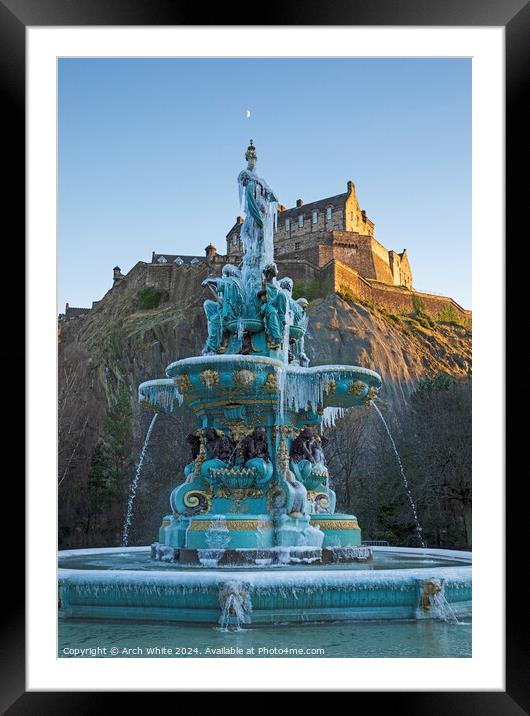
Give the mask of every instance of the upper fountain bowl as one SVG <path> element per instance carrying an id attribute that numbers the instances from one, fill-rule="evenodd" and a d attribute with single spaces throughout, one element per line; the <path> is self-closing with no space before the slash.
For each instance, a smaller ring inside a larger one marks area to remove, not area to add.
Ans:
<path id="1" fill-rule="evenodd" d="M 365 403 L 375 397 L 381 384 L 381 378 L 376 372 L 358 366 L 330 365 L 305 368 L 285 364 L 273 358 L 230 354 L 201 356 L 180 360 L 169 365 L 166 370 L 168 378 L 144 382 L 139 387 L 139 400 L 146 406 L 158 411 L 179 415 L 184 409 L 196 412 L 214 404 L 237 411 L 238 407 L 247 404 L 258 404 L 280 406 L 284 411 L 321 413 L 325 407 L 347 408 Z"/>

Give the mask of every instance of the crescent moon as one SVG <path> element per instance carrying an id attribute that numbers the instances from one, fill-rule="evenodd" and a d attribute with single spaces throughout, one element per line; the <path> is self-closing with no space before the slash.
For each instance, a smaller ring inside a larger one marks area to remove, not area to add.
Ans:
<path id="1" fill-rule="evenodd" d="M 249 118 L 250 118 L 251 114 L 250 110 L 247 109 L 246 112 L 246 117 Z"/>

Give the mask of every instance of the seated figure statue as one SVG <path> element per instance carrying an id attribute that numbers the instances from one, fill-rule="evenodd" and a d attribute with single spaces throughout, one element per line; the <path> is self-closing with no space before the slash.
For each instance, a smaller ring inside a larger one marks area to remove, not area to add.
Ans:
<path id="1" fill-rule="evenodd" d="M 208 479 L 210 468 L 219 468 L 219 469 L 232 467 L 237 456 L 237 446 L 230 438 L 217 429 L 209 428 L 205 430 L 204 434 L 208 459 L 205 460 L 201 467 L 201 475 Z"/>
<path id="2" fill-rule="evenodd" d="M 265 328 L 268 340 L 269 348 L 278 349 L 282 344 L 284 335 L 286 320 L 286 315 L 288 308 L 288 297 L 286 293 L 277 283 L 276 278 L 278 271 L 276 264 L 272 263 L 267 266 L 263 271 L 265 286 L 258 294 L 258 298 L 261 303 L 259 311 L 264 320 Z"/>
<path id="3" fill-rule="evenodd" d="M 228 323 L 239 318 L 242 307 L 242 290 L 240 278 L 240 270 L 232 264 L 226 264 L 222 270 L 222 276 L 218 278 L 208 278 L 202 282 L 202 286 L 208 286 L 215 294 L 217 300 L 207 300 L 203 303 L 208 325 L 208 335 L 202 354 L 217 353 L 221 351 L 226 333 L 226 327 Z"/>
<path id="4" fill-rule="evenodd" d="M 262 485 L 269 481 L 273 472 L 273 467 L 270 458 L 266 430 L 262 427 L 257 427 L 252 433 L 245 438 L 242 444 L 242 455 L 246 467 L 255 469 L 258 475 L 256 482 L 257 485 Z"/>
<path id="5" fill-rule="evenodd" d="M 322 447 L 326 439 L 316 434 L 309 428 L 304 428 L 296 438 L 291 442 L 290 459 L 290 463 L 291 469 L 299 480 L 309 489 L 312 489 L 325 480 L 327 476 L 327 468 Z"/>
<path id="6" fill-rule="evenodd" d="M 289 277 L 285 277 L 279 281 L 279 287 L 286 292 L 288 300 L 288 304 L 291 315 L 291 325 L 299 329 L 301 336 L 297 339 L 291 339 L 292 353 L 292 358 L 297 361 L 300 366 L 305 367 L 309 366 L 309 360 L 304 351 L 304 341 L 308 320 L 306 313 L 308 302 L 306 298 L 300 298 L 296 300 L 292 299 L 293 285 L 293 280 Z"/>

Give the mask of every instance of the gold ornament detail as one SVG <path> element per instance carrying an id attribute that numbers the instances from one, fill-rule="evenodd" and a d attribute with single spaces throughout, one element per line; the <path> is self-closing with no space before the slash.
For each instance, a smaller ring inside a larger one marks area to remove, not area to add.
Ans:
<path id="1" fill-rule="evenodd" d="M 245 438 L 251 434 L 254 430 L 254 427 L 246 425 L 241 421 L 238 421 L 229 426 L 230 437 L 238 444 Z"/>
<path id="2" fill-rule="evenodd" d="M 363 404 L 369 404 L 372 400 L 376 398 L 378 394 L 378 389 L 373 386 L 368 389 L 368 390 L 367 394 L 363 400 Z"/>
<path id="3" fill-rule="evenodd" d="M 311 519 L 311 525 L 318 525 L 323 530 L 346 530 L 359 529 L 358 522 L 357 520 L 321 520 L 317 519 Z"/>
<path id="4" fill-rule="evenodd" d="M 219 497 L 227 499 L 232 499 L 239 502 L 249 499 L 255 499 L 263 497 L 263 493 L 260 489 L 255 487 L 245 488 L 229 488 L 222 486 L 215 490 L 215 497 Z"/>
<path id="5" fill-rule="evenodd" d="M 311 502 L 315 502 L 319 497 L 323 502 L 325 500 L 327 505 L 328 501 L 328 497 L 326 493 L 325 492 L 321 492 L 313 491 L 309 490 L 307 493 L 307 497 Z"/>
<path id="6" fill-rule="evenodd" d="M 428 580 L 424 581 L 422 585 L 421 602 L 421 607 L 425 610 L 429 610 L 432 605 L 432 601 L 431 597 L 441 592 L 442 588 L 441 584 L 439 580 L 433 578 Z"/>
<path id="7" fill-rule="evenodd" d="M 349 385 L 348 392 L 353 395 L 357 397 L 361 396 L 365 391 L 367 386 L 363 381 L 359 380 L 354 380 Z"/>
<path id="8" fill-rule="evenodd" d="M 200 445 L 199 452 L 196 459 L 194 463 L 195 467 L 193 476 L 194 475 L 200 476 L 202 466 L 205 461 L 207 456 L 206 443 L 203 431 L 199 430 L 198 432 L 200 440 Z"/>
<path id="9" fill-rule="evenodd" d="M 291 476 L 292 474 L 289 469 L 290 458 L 286 440 L 286 435 L 293 431 L 290 426 L 275 426 L 274 429 L 275 434 L 280 436 L 279 444 L 277 450 L 277 459 L 281 474 L 284 478 L 290 482 L 292 482 Z"/>
<path id="10" fill-rule="evenodd" d="M 229 531 L 253 531 L 258 529 L 258 520 L 254 519 L 249 520 L 226 520 L 225 523 Z M 208 531 L 214 524 L 214 522 L 210 520 L 202 520 L 200 521 L 192 521 L 192 522 L 189 528 L 190 531 Z M 268 529 L 273 527 L 272 522 L 268 521 L 259 522 L 260 529 Z"/>
<path id="11" fill-rule="evenodd" d="M 166 520 L 164 519 L 161 524 L 160 529 L 162 529 L 169 525 L 170 524 L 170 520 Z"/>
<path id="12" fill-rule="evenodd" d="M 263 386 L 264 390 L 271 392 L 274 392 L 278 390 L 278 378 L 275 372 L 268 372 L 266 380 Z"/>
<path id="13" fill-rule="evenodd" d="M 175 381 L 177 385 L 179 392 L 183 395 L 190 391 L 192 388 L 192 383 L 190 378 L 188 374 L 182 374 L 176 377 Z"/>
<path id="14" fill-rule="evenodd" d="M 202 371 L 199 375 L 201 381 L 208 389 L 219 383 L 219 372 L 212 370 L 209 369 Z"/>
<path id="15" fill-rule="evenodd" d="M 324 390 L 325 390 L 326 394 L 334 394 L 336 390 L 336 382 L 335 380 L 331 380 L 327 382 L 327 383 Z"/>
<path id="16" fill-rule="evenodd" d="M 247 387 L 253 384 L 257 375 L 253 371 L 246 369 L 241 369 L 243 370 L 234 371 L 233 376 L 234 382 L 238 385 L 243 387 Z"/>

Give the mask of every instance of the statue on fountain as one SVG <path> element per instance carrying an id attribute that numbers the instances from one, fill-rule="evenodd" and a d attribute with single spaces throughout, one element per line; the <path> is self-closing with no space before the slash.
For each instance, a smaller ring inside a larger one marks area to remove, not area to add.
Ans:
<path id="1" fill-rule="evenodd" d="M 320 436 L 311 429 L 306 427 L 300 431 L 299 435 L 292 441 L 290 455 L 290 467 L 298 480 L 308 489 L 314 489 L 321 486 L 328 479 L 328 472 L 325 461 L 323 449 L 323 445 L 327 443 L 327 439 L 323 436 Z"/>
<path id="2" fill-rule="evenodd" d="M 308 319 L 306 312 L 308 301 L 303 297 L 296 300 L 292 299 L 293 285 L 293 280 L 289 277 L 283 277 L 279 283 L 280 288 L 287 294 L 287 304 L 291 315 L 290 330 L 291 335 L 290 340 L 289 362 L 295 362 L 304 367 L 309 367 L 309 360 L 306 355 L 304 349 L 304 341 L 305 333 L 307 329 Z"/>
<path id="3" fill-rule="evenodd" d="M 263 272 L 263 287 L 258 293 L 258 297 L 261 302 L 260 311 L 264 321 L 266 334 L 267 334 L 269 348 L 274 349 L 279 349 L 282 345 L 286 328 L 286 320 L 288 308 L 288 297 L 286 293 L 278 284 L 276 278 L 278 271 L 277 266 L 274 262 L 266 266 Z"/>
<path id="4" fill-rule="evenodd" d="M 215 296 L 215 300 L 206 300 L 203 305 L 208 325 L 208 333 L 206 343 L 203 350 L 203 355 L 219 353 L 226 349 L 227 324 L 231 321 L 238 319 L 241 314 L 242 304 L 241 272 L 237 267 L 231 264 L 227 264 L 223 267 L 221 278 L 208 278 L 202 282 L 202 286 L 206 286 L 212 290 Z"/>

